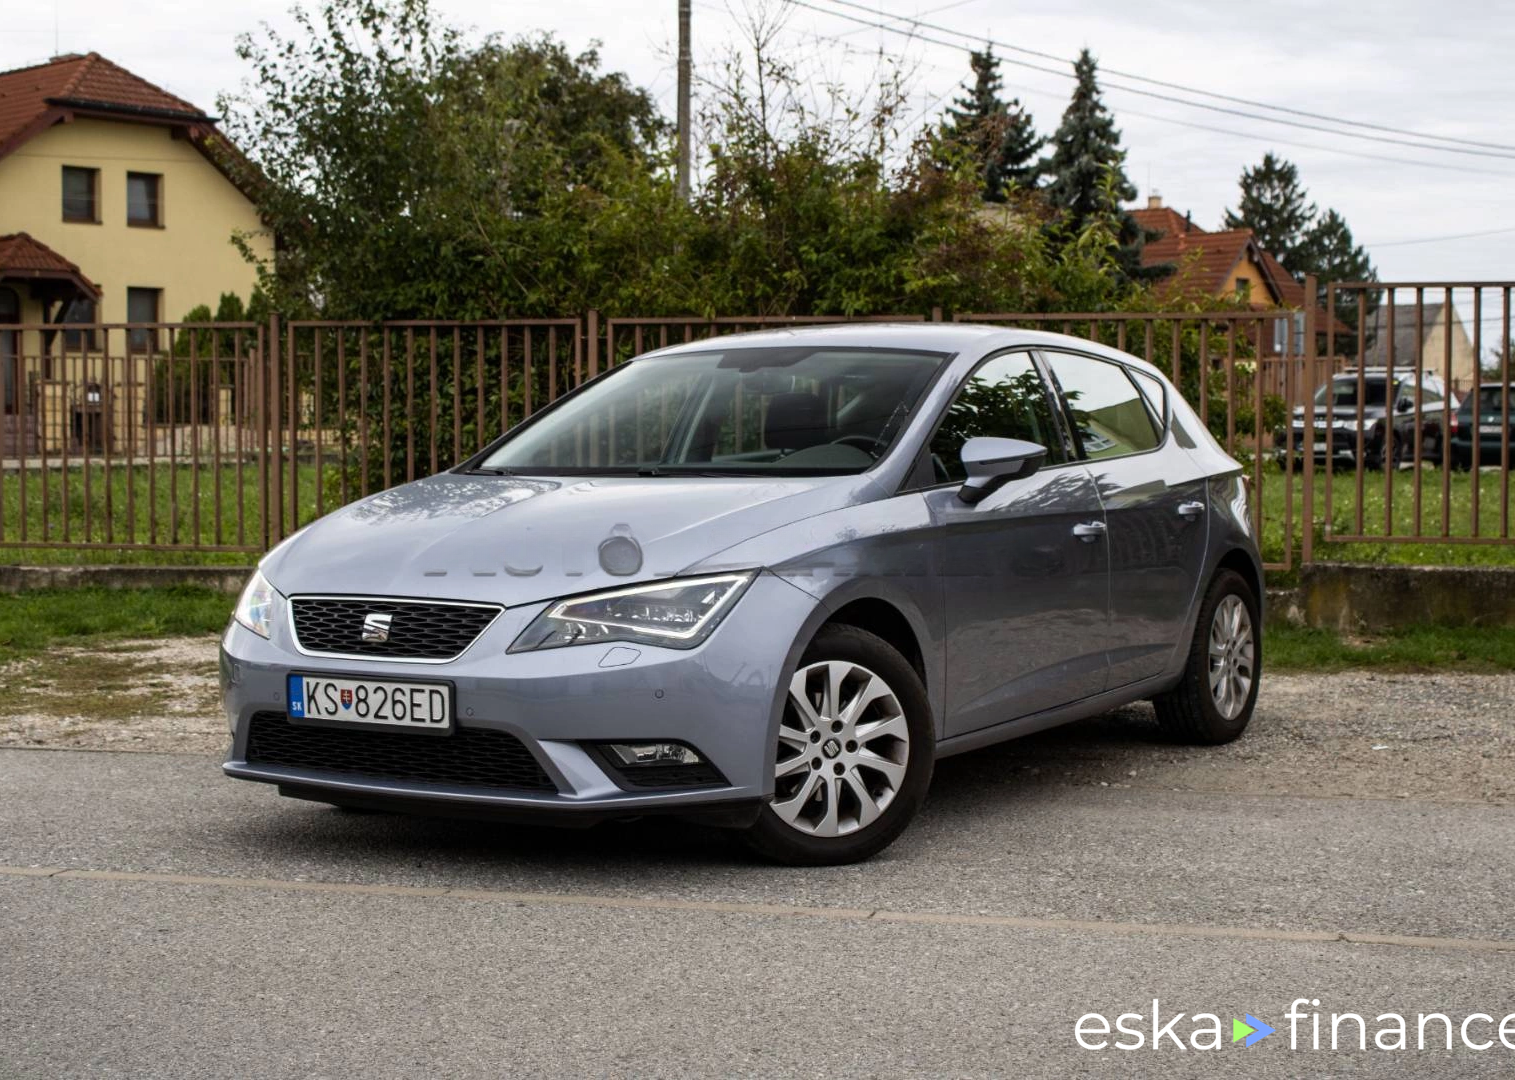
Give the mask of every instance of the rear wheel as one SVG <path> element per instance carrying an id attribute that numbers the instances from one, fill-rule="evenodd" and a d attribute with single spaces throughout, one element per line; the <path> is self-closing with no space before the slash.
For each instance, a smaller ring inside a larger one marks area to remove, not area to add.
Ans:
<path id="1" fill-rule="evenodd" d="M 750 847 L 771 860 L 792 865 L 828 865 L 862 861 L 884 848 L 902 832 L 924 800 L 933 769 L 935 735 L 925 691 L 918 674 L 897 651 L 877 636 L 851 625 L 824 626 L 806 650 L 789 685 L 774 756 L 775 792 L 773 801 L 744 836 Z"/>
<path id="2" fill-rule="evenodd" d="M 1235 739 L 1245 730 L 1254 709 L 1261 670 L 1259 603 L 1249 582 L 1235 571 L 1221 570 L 1213 580 L 1203 601 L 1181 682 L 1173 690 L 1153 699 L 1160 727 L 1185 741 L 1203 744 L 1221 744 Z"/>

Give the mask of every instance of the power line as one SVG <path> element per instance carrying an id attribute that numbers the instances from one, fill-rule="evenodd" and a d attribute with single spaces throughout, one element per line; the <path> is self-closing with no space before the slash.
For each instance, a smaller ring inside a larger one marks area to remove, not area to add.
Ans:
<path id="1" fill-rule="evenodd" d="M 1414 245 L 1452 241 L 1490 236 L 1515 232 L 1515 226 L 1512 226 L 1468 233 L 1400 240 L 1369 245 L 1376 248 Z"/>
<path id="2" fill-rule="evenodd" d="M 1240 139 L 1264 141 L 1272 145 L 1294 147 L 1376 161 L 1455 172 L 1461 175 L 1476 174 L 1515 179 L 1515 172 L 1403 158 L 1279 137 L 1269 133 L 1260 133 L 1209 125 L 1129 108 L 1122 105 L 1121 115 L 1135 117 Z M 1050 98 L 1058 98 L 1053 92 L 1019 84 L 1005 84 L 1007 89 Z"/>
<path id="3" fill-rule="evenodd" d="M 1389 134 L 1492 150 L 1515 152 L 1515 145 L 1503 144 L 1427 133 L 1364 121 L 1353 120 L 1225 94 L 1108 67 L 1103 67 L 1105 74 L 1213 99 L 1351 127 L 1364 128 Z M 825 0 L 830 3 L 924 28 L 973 40 L 981 40 L 1006 50 L 1064 64 L 1072 64 L 1067 58 L 1043 51 L 997 41 L 912 17 L 884 13 L 851 0 Z M 1212 108 L 1222 112 L 1234 112 L 1195 102 L 1181 102 L 1192 107 Z M 1329 133 L 1362 138 L 1373 138 L 1347 131 L 1330 130 Z M 1452 152 L 1477 153 L 1471 150 L 1459 150 L 1454 146 L 1421 148 L 1447 150 Z M 1126 88 L 1129 92 L 1144 93 L 1166 100 L 1176 100 L 1132 88 Z M 1275 118 L 1252 116 L 1270 122 L 1289 123 Z M 874 24 L 877 28 L 899 33 L 897 28 Z M 967 47 L 940 41 L 934 43 L 956 48 Z M 816 10 L 811 4 L 790 0 L 800 6 Z M 833 15 L 860 21 L 839 12 L 827 12 Z M 1303 125 L 1296 125 L 1318 130 L 1329 130 Z M 1233 115 L 1251 116 L 1244 112 Z"/>
<path id="4" fill-rule="evenodd" d="M 1122 114 L 1205 132 L 1363 159 L 1407 166 L 1509 178 L 1515 176 L 1512 172 L 1399 157 L 1288 139 L 1269 133 L 1239 131 L 1235 128 L 1214 126 L 1146 112 L 1122 106 Z M 912 39 L 961 51 L 968 51 L 963 44 L 903 30 L 847 14 L 818 7 L 806 0 L 786 0 L 789 4 L 821 14 L 858 24 L 862 27 L 894 32 Z M 1005 58 L 1007 62 L 1064 78 L 1074 78 L 1070 72 L 1033 65 Z M 1007 89 L 1049 97 L 1057 97 L 1050 91 L 1021 85 L 1007 84 Z M 1110 84 L 1109 89 L 1141 94 L 1148 92 Z M 820 39 L 839 41 L 840 35 L 817 34 Z M 903 16 L 885 16 L 908 21 Z M 934 101 L 938 102 L 947 95 L 939 95 Z M 915 115 L 929 111 L 930 105 Z M 1347 134 L 1330 130 L 1330 134 Z M 944 70 L 932 64 L 933 70 Z"/>

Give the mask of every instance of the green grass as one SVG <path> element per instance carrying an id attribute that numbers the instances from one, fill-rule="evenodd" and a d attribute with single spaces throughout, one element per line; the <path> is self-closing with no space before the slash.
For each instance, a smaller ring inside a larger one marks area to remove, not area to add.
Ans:
<path id="1" fill-rule="evenodd" d="M 1515 671 L 1515 627 L 1420 626 L 1390 629 L 1377 634 L 1345 636 L 1333 630 L 1275 625 L 1266 629 L 1263 642 L 1265 671 L 1327 673 L 1351 669 L 1371 669 L 1406 672 L 1462 672 L 1491 673 Z"/>
<path id="2" fill-rule="evenodd" d="M 219 591 L 189 587 L 138 590 L 90 588 L 50 589 L 0 595 L 0 656 L 13 658 L 42 652 L 55 645 L 90 645 L 132 639 L 217 633 L 225 627 L 235 598 Z"/>
<path id="3" fill-rule="evenodd" d="M 195 551 L 193 546 L 257 547 L 262 534 L 258 469 L 249 461 L 238 476 L 235 466 L 221 465 L 219 490 L 213 465 L 112 466 L 108 480 L 103 465 L 50 470 L 46 476 L 34 469 L 25 479 L 25 522 L 29 539 L 59 541 L 70 540 L 123 546 L 91 549 L 0 546 L 0 563 L 45 565 L 94 563 L 170 565 L 251 565 L 257 551 Z M 1315 471 L 1316 556 L 1323 560 L 1418 565 L 1515 565 L 1515 545 L 1324 541 L 1325 476 Z M 1260 496 L 1264 519 L 1261 542 L 1266 561 L 1282 563 L 1285 549 L 1285 473 L 1270 461 L 1264 464 Z M 21 539 L 22 481 L 16 472 L 0 474 L 0 543 L 12 545 Z M 1331 515 L 1334 533 L 1356 532 L 1357 488 L 1353 472 L 1334 475 Z M 1404 536 L 1416 531 L 1412 471 L 1400 470 L 1393 477 L 1393 533 Z M 1501 479 L 1494 471 L 1480 474 L 1480 533 L 1497 536 L 1502 528 Z M 1441 530 L 1441 472 L 1424 468 L 1419 533 L 1436 536 Z M 1384 533 L 1384 473 L 1364 474 L 1363 531 L 1373 536 Z M 1471 535 L 1471 477 L 1469 473 L 1452 473 L 1450 531 L 1457 536 Z M 310 463 L 298 466 L 299 525 L 316 517 L 317 473 Z M 1303 517 L 1304 474 L 1293 476 L 1294 544 L 1297 558 Z M 328 464 L 324 470 L 328 493 L 335 493 L 336 468 Z M 176 550 L 156 550 L 134 544 L 183 545 Z M 324 502 L 325 511 L 336 508 L 340 493 Z M 1512 516 L 1515 520 L 1515 490 L 1511 490 Z M 238 507 L 242 513 L 242 531 L 238 533 Z"/>
<path id="4" fill-rule="evenodd" d="M 1418 565 L 1515 565 L 1515 542 L 1500 545 L 1383 541 L 1328 542 L 1323 538 L 1327 512 L 1324 472 L 1318 468 L 1314 475 L 1315 557 L 1325 561 Z M 1439 536 L 1442 526 L 1442 475 L 1438 468 L 1422 468 L 1421 517 L 1416 529 L 1413 470 L 1405 469 L 1394 473 L 1392 489 L 1392 536 Z M 1285 544 L 1286 475 L 1277 465 L 1264 463 L 1261 496 L 1263 519 L 1261 544 L 1266 562 L 1283 562 Z M 1356 476 L 1351 470 L 1333 474 L 1330 513 L 1333 534 L 1358 534 Z M 1501 533 L 1503 482 L 1497 471 L 1479 474 L 1479 535 L 1496 537 Z M 1381 472 L 1364 472 L 1362 536 L 1385 536 L 1385 475 Z M 1463 471 L 1451 473 L 1449 531 L 1454 536 L 1472 536 L 1472 475 Z M 1305 475 L 1300 471 L 1292 477 L 1293 530 L 1296 562 L 1302 533 Z M 1511 532 L 1515 536 L 1515 489 L 1510 490 Z"/>
<path id="5" fill-rule="evenodd" d="M 23 513 L 27 539 L 122 545 L 108 548 L 0 547 L 0 563 L 42 565 L 97 563 L 169 565 L 252 565 L 261 547 L 262 514 L 257 465 L 248 461 L 239 472 L 234 465 L 222 465 L 219 470 L 209 464 L 112 465 L 108 473 L 103 465 L 28 472 L 24 484 L 18 472 L 0 474 L 0 539 L 8 546 L 22 541 Z M 316 518 L 317 474 L 312 464 L 298 466 L 299 525 Z M 244 551 L 195 551 L 194 546 L 255 549 Z M 132 545 L 182 545 L 181 550 L 160 550 Z M 283 501 L 287 508 L 289 475 L 285 471 Z M 331 481 L 337 473 L 330 465 L 323 470 Z M 335 509 L 335 502 L 327 500 L 324 510 Z"/>

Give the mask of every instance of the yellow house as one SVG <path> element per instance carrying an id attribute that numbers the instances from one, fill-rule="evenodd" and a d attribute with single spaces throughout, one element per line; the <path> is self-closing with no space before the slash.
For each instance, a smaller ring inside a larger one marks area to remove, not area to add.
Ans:
<path id="1" fill-rule="evenodd" d="M 97 55 L 60 56 L 46 64 L 0 73 L 0 324 L 144 324 L 176 321 L 198 304 L 214 308 L 223 292 L 249 298 L 256 274 L 232 242 L 234 234 L 244 235 L 261 258 L 269 256 L 272 243 L 247 195 L 222 168 L 234 151 L 204 112 Z M 140 327 L 127 330 L 0 331 L 0 351 L 5 423 L 0 425 L 0 456 L 10 456 L 38 439 L 52 443 L 79 435 L 76 398 L 90 382 L 122 385 L 143 379 L 152 355 L 168 347 L 167 330 Z M 125 431 L 126 416 L 113 426 Z"/>

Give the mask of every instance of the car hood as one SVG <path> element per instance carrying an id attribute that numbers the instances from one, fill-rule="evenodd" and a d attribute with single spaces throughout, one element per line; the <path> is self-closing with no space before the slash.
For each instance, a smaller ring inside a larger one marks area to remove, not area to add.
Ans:
<path id="1" fill-rule="evenodd" d="M 288 539 L 265 558 L 261 569 L 274 587 L 286 595 L 318 593 L 383 595 L 482 600 L 510 606 L 673 575 L 751 537 L 805 518 L 879 497 L 877 485 L 866 475 L 815 478 L 617 477 L 543 479 L 443 474 L 375 494 L 324 517 Z"/>

